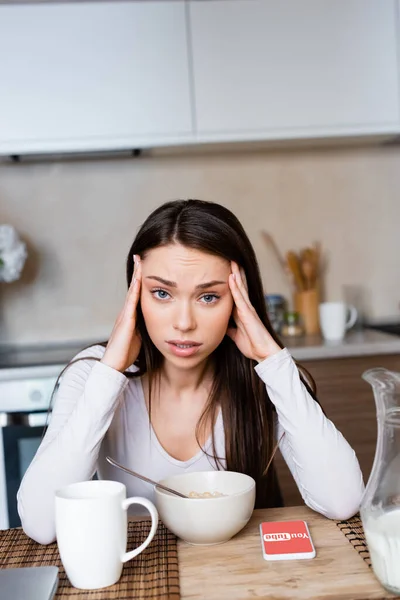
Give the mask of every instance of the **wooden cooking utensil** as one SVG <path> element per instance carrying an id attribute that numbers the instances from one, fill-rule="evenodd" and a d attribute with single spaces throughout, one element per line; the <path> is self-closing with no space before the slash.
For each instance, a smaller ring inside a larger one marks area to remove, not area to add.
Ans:
<path id="1" fill-rule="evenodd" d="M 286 262 L 283 256 L 279 250 L 274 239 L 273 238 L 271 234 L 264 230 L 262 230 L 261 233 L 264 240 L 267 246 L 268 247 L 272 250 L 279 264 L 283 271 L 286 271 Z"/>
<path id="2" fill-rule="evenodd" d="M 314 286 L 315 281 L 314 274 L 314 268 L 313 264 L 309 259 L 305 258 L 301 260 L 301 268 L 305 284 L 305 289 L 308 290 L 312 289 Z"/>
<path id="3" fill-rule="evenodd" d="M 316 260 L 315 253 L 314 249 L 310 248 L 304 248 L 300 254 L 300 263 L 306 290 L 312 289 L 315 287 L 316 277 Z"/>
<path id="4" fill-rule="evenodd" d="M 287 264 L 290 271 L 293 275 L 294 280 L 297 291 L 303 291 L 305 288 L 304 281 L 300 266 L 299 258 L 294 251 L 288 251 L 286 255 Z"/>

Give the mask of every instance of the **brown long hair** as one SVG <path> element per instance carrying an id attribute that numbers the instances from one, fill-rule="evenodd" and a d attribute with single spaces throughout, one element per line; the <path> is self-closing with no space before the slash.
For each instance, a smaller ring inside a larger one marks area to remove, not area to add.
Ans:
<path id="1" fill-rule="evenodd" d="M 274 407 L 268 396 L 265 385 L 254 371 L 255 362 L 245 357 L 229 337 L 225 336 L 218 348 L 214 352 L 215 376 L 206 406 L 196 428 L 196 436 L 198 441 L 201 429 L 208 423 L 215 424 L 219 406 L 222 412 L 225 435 L 226 469 L 251 475 L 256 481 L 256 508 L 281 505 L 282 501 L 273 464 L 265 475 L 265 469 L 274 448 L 276 436 Z M 216 203 L 190 199 L 167 202 L 152 212 L 140 228 L 128 253 L 126 268 L 127 287 L 131 282 L 134 268 L 133 255 L 138 255 L 143 259 L 151 249 L 173 243 L 178 243 L 191 248 L 216 255 L 230 261 L 235 261 L 244 271 L 247 279 L 249 299 L 265 327 L 279 346 L 283 347 L 268 319 L 262 283 L 259 268 L 253 247 L 240 222 L 232 212 Z M 138 371 L 125 373 L 128 378 L 142 377 L 146 372 L 149 382 L 151 419 L 151 391 L 164 359 L 149 337 L 139 302 L 137 326 L 142 339 L 142 344 L 136 363 Z M 301 379 L 312 394 L 315 390 L 312 378 L 305 372 Z M 212 457 L 221 469 L 221 458 L 216 455 L 214 430 L 212 426 Z"/>

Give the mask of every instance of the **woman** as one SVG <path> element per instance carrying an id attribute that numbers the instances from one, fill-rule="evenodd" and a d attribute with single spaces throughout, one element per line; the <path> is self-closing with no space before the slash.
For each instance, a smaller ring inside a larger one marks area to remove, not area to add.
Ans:
<path id="1" fill-rule="evenodd" d="M 274 468 L 265 469 L 277 441 L 306 504 L 329 518 L 345 519 L 357 512 L 363 491 L 362 475 L 354 451 L 326 417 L 287 350 L 283 349 L 267 318 L 260 275 L 254 251 L 239 221 L 229 210 L 217 204 L 195 200 L 168 202 L 152 213 L 141 227 L 128 254 L 127 267 L 128 294 L 107 344 L 93 346 L 78 355 L 62 376 L 50 425 L 42 443 L 22 482 L 18 495 L 18 509 L 25 532 L 40 543 L 51 543 L 55 538 L 54 515 L 54 491 L 67 484 L 90 479 L 97 472 L 98 478 L 119 480 L 126 484 L 128 494 L 153 498 L 152 487 L 112 467 L 105 459 L 108 454 L 118 462 L 155 480 L 178 473 L 222 468 L 250 474 L 257 482 L 257 508 L 281 504 Z"/>

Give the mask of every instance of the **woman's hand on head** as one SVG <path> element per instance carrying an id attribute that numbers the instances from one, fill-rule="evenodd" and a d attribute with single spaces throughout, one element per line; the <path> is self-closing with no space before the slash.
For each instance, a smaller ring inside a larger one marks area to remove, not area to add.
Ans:
<path id="1" fill-rule="evenodd" d="M 135 260 L 134 273 L 129 289 L 127 293 L 124 305 L 117 318 L 101 362 L 121 372 L 123 372 L 136 361 L 141 347 L 141 339 L 137 329 L 137 307 L 140 296 L 141 282 L 141 264 L 139 255 L 135 255 L 134 260 Z"/>
<path id="2" fill-rule="evenodd" d="M 236 328 L 231 327 L 227 329 L 227 334 L 235 343 L 240 351 L 247 357 L 258 362 L 261 362 L 271 355 L 275 354 L 281 350 L 280 346 L 274 340 L 260 319 L 249 299 L 246 280 L 244 272 L 240 269 L 236 263 L 232 261 L 231 266 L 232 272 L 229 277 L 229 285 L 234 301 L 233 318 L 236 324 Z"/>

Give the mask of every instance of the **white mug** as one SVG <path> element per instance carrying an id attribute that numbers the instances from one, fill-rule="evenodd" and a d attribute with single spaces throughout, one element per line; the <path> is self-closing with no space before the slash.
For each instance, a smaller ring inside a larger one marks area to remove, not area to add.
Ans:
<path id="1" fill-rule="evenodd" d="M 146 499 L 138 497 L 126 498 L 126 486 L 116 481 L 94 480 L 69 485 L 58 490 L 55 495 L 55 519 L 57 543 L 62 563 L 72 586 L 82 589 L 98 589 L 112 585 L 119 580 L 124 563 L 141 553 L 151 542 L 157 530 L 158 522 L 158 513 L 153 503 Z M 127 507 L 132 504 L 141 504 L 149 511 L 152 521 L 150 533 L 145 541 L 136 549 L 126 552 L 127 536 Z"/>
<path id="2" fill-rule="evenodd" d="M 319 305 L 319 310 L 320 326 L 322 335 L 326 341 L 339 341 L 343 339 L 347 330 L 354 326 L 358 316 L 358 312 L 354 306 L 346 304 L 342 302 L 324 302 Z"/>

